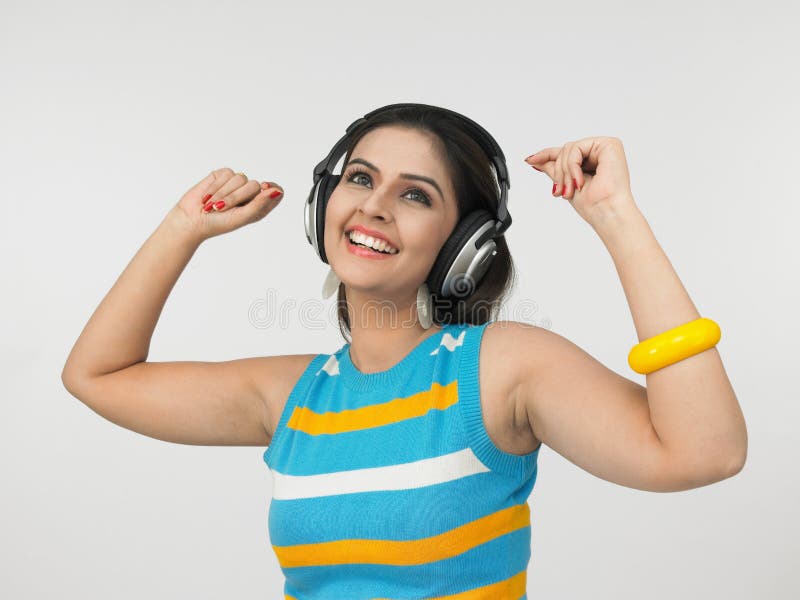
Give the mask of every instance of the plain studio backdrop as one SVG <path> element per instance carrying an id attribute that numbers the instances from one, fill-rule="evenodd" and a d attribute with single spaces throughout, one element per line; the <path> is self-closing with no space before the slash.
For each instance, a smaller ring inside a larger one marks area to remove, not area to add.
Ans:
<path id="1" fill-rule="evenodd" d="M 530 599 L 798 598 L 796 571 L 800 554 L 797 403 L 798 211 L 798 8 L 789 2 L 673 2 L 657 7 L 618 2 L 334 2 L 27 3 L 5 0 L 0 7 L 0 159 L 2 166 L 2 380 L 0 532 L 0 596 L 7 598 L 282 599 L 283 577 L 266 531 L 272 482 L 259 447 L 203 447 L 166 443 L 120 427 L 99 416 L 65 391 L 59 376 L 69 351 L 92 313 L 145 240 L 189 187 L 221 166 L 283 185 L 286 197 L 265 220 L 203 243 L 172 290 L 154 334 L 148 360 L 224 360 L 262 355 L 333 352 L 343 344 L 329 300 L 319 296 L 326 269 L 304 237 L 302 208 L 312 184 L 312 171 L 352 121 L 374 108 L 396 102 L 420 102 L 455 109 L 485 126 L 505 151 L 510 177 L 508 244 L 519 270 L 518 284 L 499 317 L 532 323 L 558 332 L 619 373 L 644 385 L 646 378 L 627 367 L 627 353 L 638 337 L 618 275 L 601 239 L 564 199 L 552 197 L 550 179 L 522 162 L 533 151 L 589 136 L 615 136 L 624 142 L 634 197 L 702 316 L 721 324 L 719 351 L 747 419 L 750 452 L 742 473 L 719 483 L 685 492 L 660 494 L 626 488 L 588 474 L 546 446 L 540 453 L 538 481 L 531 495 L 532 551 L 527 588 Z"/>

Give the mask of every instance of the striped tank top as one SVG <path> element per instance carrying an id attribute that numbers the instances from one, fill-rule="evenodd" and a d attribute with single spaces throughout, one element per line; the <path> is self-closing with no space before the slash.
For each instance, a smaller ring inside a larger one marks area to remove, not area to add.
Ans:
<path id="1" fill-rule="evenodd" d="M 531 553 L 530 513 L 527 499 L 536 481 L 538 449 L 526 455 L 509 454 L 497 448 L 487 434 L 481 412 L 479 388 L 479 347 L 486 326 L 454 323 L 423 340 L 392 368 L 377 373 L 362 373 L 351 362 L 348 343 L 332 354 L 317 354 L 293 387 L 264 457 L 273 481 L 268 520 L 269 539 L 285 578 L 283 598 L 299 600 L 423 599 L 434 600 L 526 600 L 526 572 Z"/>

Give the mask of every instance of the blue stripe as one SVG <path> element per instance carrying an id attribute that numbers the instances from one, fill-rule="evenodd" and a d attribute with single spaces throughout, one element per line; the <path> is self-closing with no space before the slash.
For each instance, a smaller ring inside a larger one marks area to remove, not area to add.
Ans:
<path id="1" fill-rule="evenodd" d="M 514 505 L 520 504 L 518 497 L 526 495 L 524 489 L 510 495 L 495 473 L 481 473 L 437 485 L 394 491 L 365 492 L 322 497 L 285 500 L 272 499 L 269 518 L 271 543 L 278 546 L 322 542 L 352 538 L 395 540 L 413 540 L 434 536 Z"/>

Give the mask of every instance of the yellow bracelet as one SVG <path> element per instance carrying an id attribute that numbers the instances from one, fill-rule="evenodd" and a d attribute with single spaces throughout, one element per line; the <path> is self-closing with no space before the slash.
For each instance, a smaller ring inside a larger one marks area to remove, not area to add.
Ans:
<path id="1" fill-rule="evenodd" d="M 700 318 L 669 330 L 641 342 L 633 347 L 628 356 L 628 363 L 633 370 L 641 374 L 647 374 L 706 350 L 716 345 L 721 336 L 721 331 L 716 322 L 707 318 Z"/>

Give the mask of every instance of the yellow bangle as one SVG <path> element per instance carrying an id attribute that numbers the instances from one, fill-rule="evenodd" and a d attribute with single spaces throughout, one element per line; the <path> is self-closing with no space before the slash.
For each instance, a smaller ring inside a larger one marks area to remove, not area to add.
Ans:
<path id="1" fill-rule="evenodd" d="M 641 342 L 633 347 L 628 356 L 628 363 L 633 370 L 642 374 L 647 374 L 706 350 L 716 345 L 721 336 L 721 331 L 716 322 L 707 318 L 700 318 L 669 330 Z"/>

